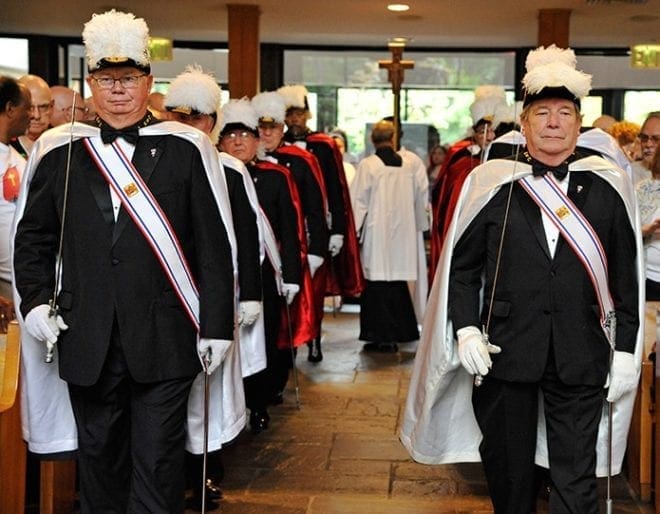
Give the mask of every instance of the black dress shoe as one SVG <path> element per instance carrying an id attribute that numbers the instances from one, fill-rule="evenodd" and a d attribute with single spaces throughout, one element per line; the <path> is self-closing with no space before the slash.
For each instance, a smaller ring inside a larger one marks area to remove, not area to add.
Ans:
<path id="1" fill-rule="evenodd" d="M 307 359 L 309 362 L 316 363 L 323 361 L 323 355 L 321 349 L 321 344 L 319 339 L 315 339 L 315 340 L 307 344 L 309 351 Z"/>
<path id="2" fill-rule="evenodd" d="M 196 512 L 202 512 L 202 498 L 197 489 L 197 493 L 194 492 L 192 497 L 186 498 L 185 505 L 186 510 L 192 510 Z M 205 505 L 205 509 L 207 512 L 217 510 L 219 507 L 219 503 L 210 499 L 207 494 Z"/>
<path id="3" fill-rule="evenodd" d="M 209 499 L 213 501 L 220 500 L 224 497 L 220 486 L 211 479 L 207 479 L 206 486 L 207 502 Z"/>
<path id="4" fill-rule="evenodd" d="M 363 351 L 368 352 L 392 353 L 396 353 L 398 350 L 398 345 L 395 343 L 379 343 L 371 342 L 363 344 Z"/>
<path id="5" fill-rule="evenodd" d="M 253 434 L 257 434 L 268 428 L 270 417 L 266 410 L 261 411 L 255 410 L 250 413 L 250 424 L 251 430 Z"/>

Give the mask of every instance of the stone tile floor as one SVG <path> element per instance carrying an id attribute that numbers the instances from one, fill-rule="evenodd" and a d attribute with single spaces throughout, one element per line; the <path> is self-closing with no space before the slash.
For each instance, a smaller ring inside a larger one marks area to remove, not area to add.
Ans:
<path id="1" fill-rule="evenodd" d="M 284 404 L 269 409 L 271 417 L 270 428 L 256 436 L 246 430 L 224 453 L 225 478 L 222 484 L 224 495 L 220 507 L 222 514 L 407 514 L 492 513 L 480 464 L 428 466 L 413 462 L 397 439 L 397 428 L 405 400 L 414 353 L 414 345 L 403 345 L 397 354 L 368 354 L 361 352 L 361 343 L 357 341 L 358 317 L 353 306 L 347 305 L 335 316 L 327 312 L 324 322 L 324 359 L 319 365 L 306 362 L 307 348 L 302 348 L 297 360 L 300 398 L 300 411 L 296 407 L 294 381 L 290 380 Z M 625 480 L 620 476 L 613 481 L 613 513 L 653 513 L 651 504 L 638 504 L 632 496 Z M 537 512 L 547 512 L 547 504 L 540 498 Z"/>

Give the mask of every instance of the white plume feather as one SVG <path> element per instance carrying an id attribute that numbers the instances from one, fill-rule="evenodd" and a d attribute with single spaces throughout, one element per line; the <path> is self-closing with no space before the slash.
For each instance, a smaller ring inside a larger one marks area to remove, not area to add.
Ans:
<path id="1" fill-rule="evenodd" d="M 84 26 L 82 35 L 86 53 L 89 69 L 95 69 L 100 61 L 105 58 L 130 58 L 138 64 L 145 66 L 149 65 L 150 61 L 148 49 L 149 31 L 146 22 L 141 18 L 137 18 L 131 13 L 119 12 L 113 9 L 102 14 L 93 14 L 92 18 Z"/>
<path id="2" fill-rule="evenodd" d="M 227 124 L 240 123 L 253 130 L 257 128 L 258 124 L 258 116 L 250 101 L 246 96 L 240 99 L 230 99 L 222 108 L 222 122 L 221 131 Z"/>
<path id="3" fill-rule="evenodd" d="M 291 107 L 305 109 L 305 99 L 308 93 L 307 88 L 303 85 L 298 84 L 296 85 L 286 85 L 281 87 L 276 91 L 284 98 L 285 104 L 287 109 Z"/>
<path id="4" fill-rule="evenodd" d="M 483 85 L 475 88 L 475 100 L 470 106 L 470 111 L 472 119 L 475 124 L 480 120 L 486 118 L 492 118 L 497 107 L 502 104 L 506 105 L 506 95 L 503 87 L 494 85 Z"/>
<path id="5" fill-rule="evenodd" d="M 200 65 L 188 65 L 184 72 L 178 75 L 172 82 L 165 97 L 165 103 L 166 107 L 187 107 L 202 113 L 207 114 L 218 113 L 220 108 L 221 96 L 221 88 L 216 82 L 212 75 L 205 73 Z"/>
<path id="6" fill-rule="evenodd" d="M 563 62 L 556 62 L 538 66 L 527 72 L 523 80 L 523 85 L 527 92 L 532 94 L 536 94 L 546 87 L 564 87 L 570 91 L 576 98 L 581 98 L 587 95 L 591 87 L 591 75 L 586 74 Z"/>
<path id="7" fill-rule="evenodd" d="M 256 95 L 252 98 L 252 104 L 259 118 L 272 118 L 277 123 L 284 123 L 286 111 L 286 105 L 283 96 L 277 92 L 271 91 L 273 92 L 263 92 Z"/>
<path id="8" fill-rule="evenodd" d="M 529 52 L 526 61 L 526 70 L 530 71 L 539 66 L 543 66 L 549 64 L 561 62 L 573 68 L 575 68 L 577 64 L 576 56 L 572 49 L 565 49 L 559 48 L 553 44 L 545 48 L 543 46 Z"/>

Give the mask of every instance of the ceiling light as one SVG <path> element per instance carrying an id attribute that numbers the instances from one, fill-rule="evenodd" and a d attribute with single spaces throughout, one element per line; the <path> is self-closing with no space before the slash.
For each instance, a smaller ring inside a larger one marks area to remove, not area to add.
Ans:
<path id="1" fill-rule="evenodd" d="M 387 7 L 388 10 L 395 12 L 402 12 L 410 10 L 410 6 L 406 4 L 389 4 Z"/>

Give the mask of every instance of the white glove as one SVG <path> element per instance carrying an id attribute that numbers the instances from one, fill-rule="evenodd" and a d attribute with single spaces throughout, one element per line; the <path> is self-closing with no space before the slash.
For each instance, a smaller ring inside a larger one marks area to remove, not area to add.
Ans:
<path id="1" fill-rule="evenodd" d="M 261 312 L 261 302 L 257 301 L 245 301 L 239 302 L 238 317 L 238 324 L 241 326 L 249 326 L 255 323 Z"/>
<path id="2" fill-rule="evenodd" d="M 283 283 L 281 288 L 282 296 L 284 296 L 287 303 L 289 305 L 292 303 L 297 293 L 299 292 L 300 288 L 298 284 Z"/>
<path id="3" fill-rule="evenodd" d="M 31 336 L 40 341 L 45 342 L 50 346 L 56 343 L 59 335 L 60 331 L 68 329 L 68 326 L 60 315 L 53 316 L 49 315 L 50 311 L 50 306 L 46 304 L 42 304 L 32 308 L 25 318 L 25 327 L 27 331 Z"/>
<path id="4" fill-rule="evenodd" d="M 197 350 L 199 355 L 203 362 L 207 362 L 206 371 L 208 375 L 212 374 L 215 370 L 223 361 L 232 342 L 231 340 L 226 340 L 205 338 L 201 338 L 197 344 Z"/>
<path id="5" fill-rule="evenodd" d="M 634 359 L 634 354 L 621 351 L 614 351 L 609 375 L 608 377 L 609 387 L 607 399 L 608 402 L 615 402 L 621 398 L 624 394 L 634 390 L 637 386 L 637 372 Z"/>
<path id="6" fill-rule="evenodd" d="M 316 255 L 310 254 L 308 254 L 308 262 L 310 270 L 310 271 L 312 278 L 316 272 L 324 262 L 324 258 Z"/>
<path id="7" fill-rule="evenodd" d="M 344 236 L 340 234 L 332 234 L 329 239 L 329 244 L 328 249 L 332 257 L 335 257 L 340 251 L 343 245 Z"/>
<path id="8" fill-rule="evenodd" d="M 485 376 L 489 371 L 492 366 L 492 362 L 489 353 L 501 353 L 501 347 L 488 343 L 487 345 L 483 343 L 481 330 L 474 326 L 468 326 L 462 328 L 457 331 L 458 345 L 458 354 L 463 367 L 471 374 Z"/>

